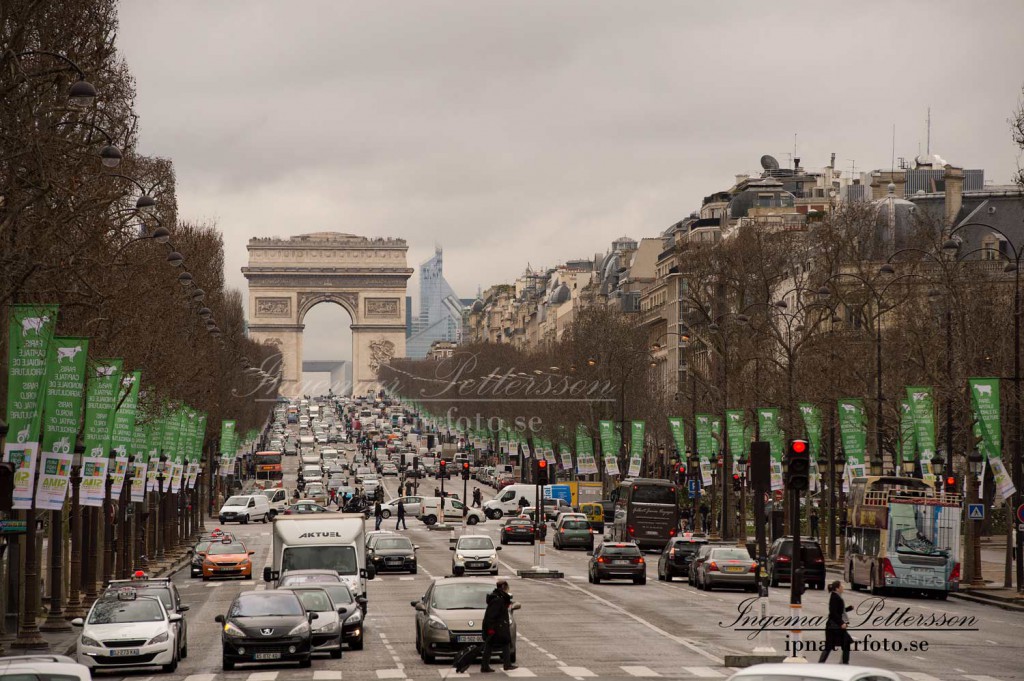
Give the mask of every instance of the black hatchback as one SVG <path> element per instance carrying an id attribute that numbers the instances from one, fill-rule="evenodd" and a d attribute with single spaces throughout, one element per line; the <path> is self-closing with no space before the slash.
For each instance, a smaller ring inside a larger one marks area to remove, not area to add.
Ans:
<path id="1" fill-rule="evenodd" d="M 778 586 L 780 582 L 791 582 L 793 562 L 793 542 L 791 536 L 786 536 L 775 540 L 768 551 L 767 562 L 767 568 L 768 578 L 771 586 Z M 810 588 L 823 590 L 825 586 L 826 572 L 824 559 L 820 543 L 816 540 L 801 536 L 801 563 L 805 582 Z"/>
<path id="2" fill-rule="evenodd" d="M 685 533 L 681 536 L 672 538 L 665 546 L 659 558 L 657 569 L 658 579 L 664 581 L 672 581 L 675 576 L 689 577 L 690 563 L 702 546 L 706 545 L 708 541 L 706 537 L 694 536 L 690 533 Z"/>
<path id="3" fill-rule="evenodd" d="M 293 591 L 274 590 L 241 592 L 232 602 L 226 615 L 218 615 L 214 620 L 222 625 L 222 666 L 224 671 L 234 670 L 235 664 L 298 661 L 300 667 L 311 667 L 311 623 L 318 614 L 305 611 L 297 595 Z"/>

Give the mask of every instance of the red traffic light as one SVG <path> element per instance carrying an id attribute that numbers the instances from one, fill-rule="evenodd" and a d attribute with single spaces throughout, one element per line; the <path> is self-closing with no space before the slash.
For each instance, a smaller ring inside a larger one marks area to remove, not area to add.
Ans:
<path id="1" fill-rule="evenodd" d="M 734 482 L 738 482 L 740 480 L 740 476 L 738 473 L 734 473 L 732 477 Z"/>
<path id="2" fill-rule="evenodd" d="M 445 460 L 441 460 L 439 465 L 440 465 L 441 468 L 445 468 L 447 463 Z"/>
<path id="3" fill-rule="evenodd" d="M 462 466 L 463 470 L 469 470 L 470 466 L 471 465 L 467 462 L 463 462 Z"/>
<path id="4" fill-rule="evenodd" d="M 686 466 L 682 464 L 678 464 L 678 469 L 679 473 L 685 473 L 686 471 Z"/>
<path id="5" fill-rule="evenodd" d="M 792 451 L 796 453 L 801 454 L 805 452 L 807 448 L 807 444 L 806 441 L 800 440 L 794 440 L 791 445 Z"/>
<path id="6" fill-rule="evenodd" d="M 537 462 L 538 468 L 542 469 L 546 469 L 548 463 L 546 459 L 539 459 Z"/>
<path id="7" fill-rule="evenodd" d="M 946 479 L 946 486 L 949 487 L 954 487 L 956 484 L 956 478 L 953 476 L 948 476 Z"/>

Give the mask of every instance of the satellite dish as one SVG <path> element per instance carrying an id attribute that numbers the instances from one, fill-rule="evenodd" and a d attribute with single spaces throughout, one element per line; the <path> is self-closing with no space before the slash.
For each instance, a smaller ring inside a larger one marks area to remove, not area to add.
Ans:
<path id="1" fill-rule="evenodd" d="M 760 163 L 763 169 L 767 171 L 776 170 L 780 169 L 779 163 L 773 156 L 769 155 L 763 155 L 760 160 Z"/>

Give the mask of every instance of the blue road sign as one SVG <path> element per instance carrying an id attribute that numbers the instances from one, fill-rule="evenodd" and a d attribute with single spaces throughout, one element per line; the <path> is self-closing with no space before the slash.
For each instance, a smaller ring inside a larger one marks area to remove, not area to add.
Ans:
<path id="1" fill-rule="evenodd" d="M 1021 504 L 1017 509 L 1017 515 L 1018 521 L 1022 524 L 1024 524 L 1024 504 Z"/>
<path id="2" fill-rule="evenodd" d="M 968 504 L 968 518 L 971 520 L 983 520 L 985 516 L 984 508 L 983 504 L 977 503 L 979 504 Z"/>
<path id="3" fill-rule="evenodd" d="M 691 478 L 687 482 L 688 494 L 689 498 L 696 498 L 697 495 L 700 489 L 700 480 Z"/>

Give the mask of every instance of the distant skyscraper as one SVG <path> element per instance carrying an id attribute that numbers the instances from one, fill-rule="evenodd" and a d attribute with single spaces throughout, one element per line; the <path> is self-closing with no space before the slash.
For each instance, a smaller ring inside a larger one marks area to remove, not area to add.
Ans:
<path id="1" fill-rule="evenodd" d="M 433 257 L 422 264 L 420 270 L 420 298 L 419 315 L 412 324 L 411 332 L 406 344 L 406 351 L 409 358 L 419 359 L 426 357 L 433 342 L 438 341 L 461 342 L 462 318 L 463 305 L 443 276 L 443 258 L 441 249 L 437 248 Z"/>

